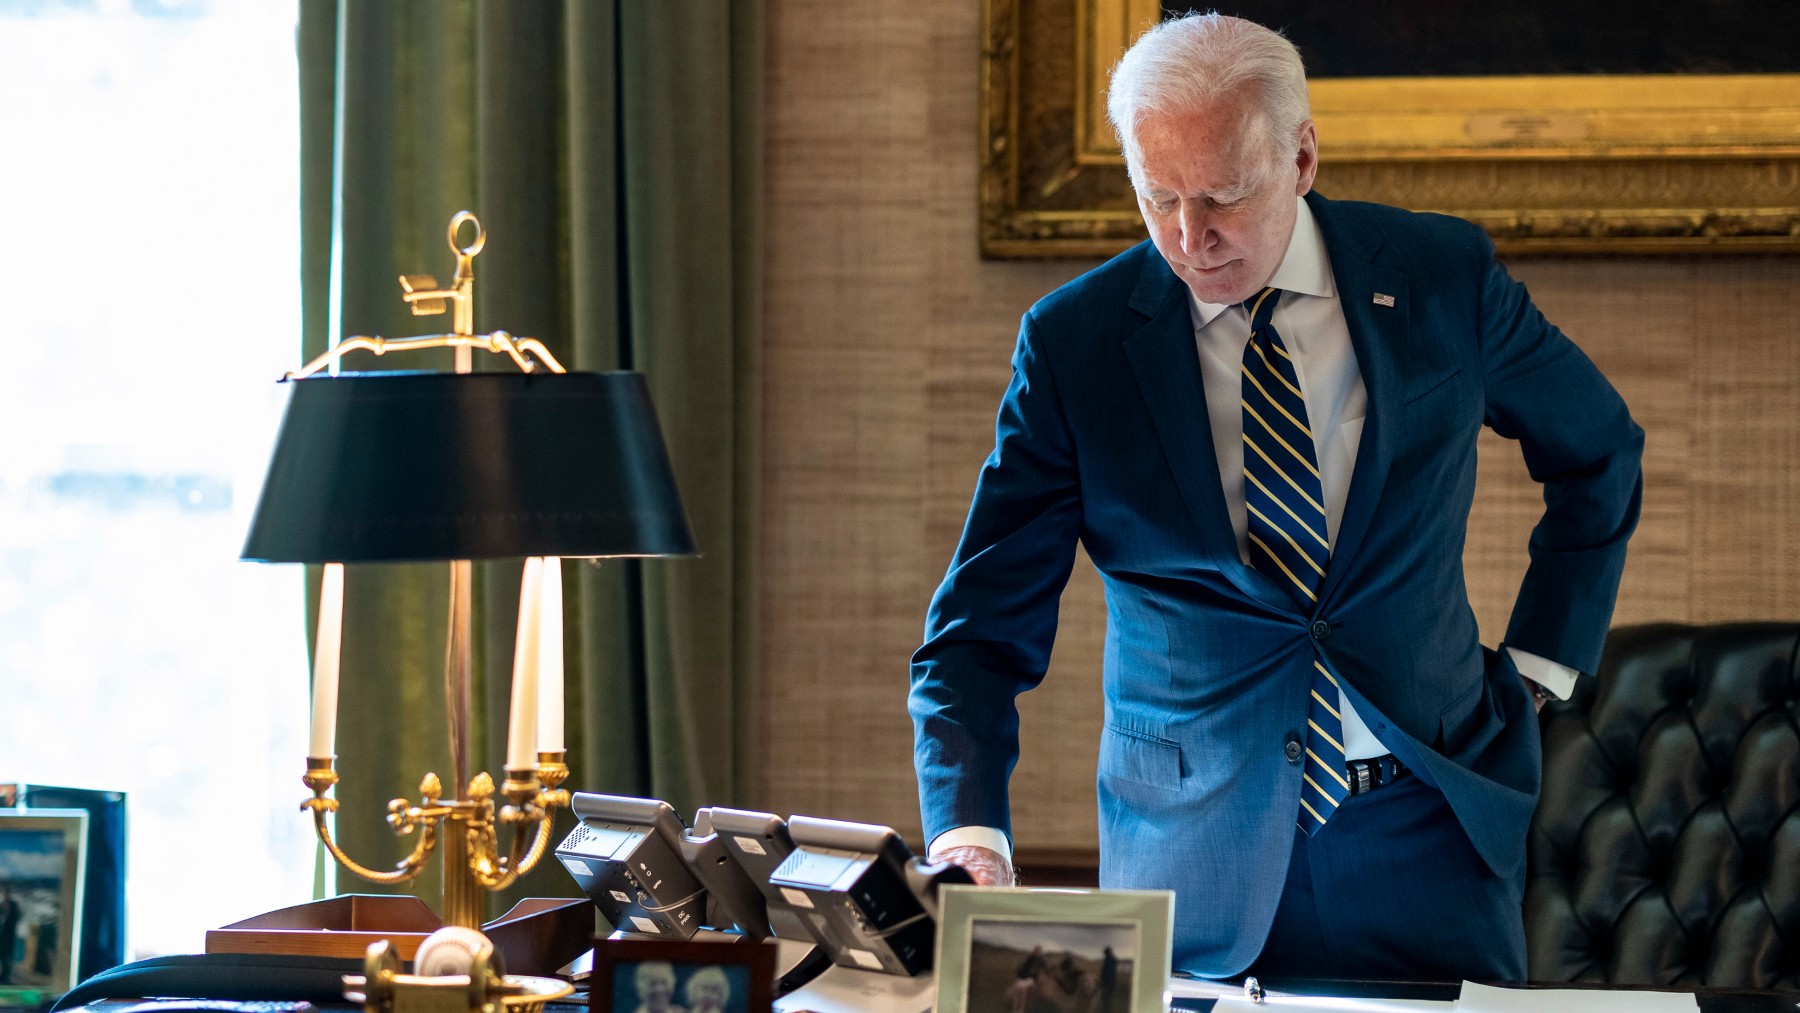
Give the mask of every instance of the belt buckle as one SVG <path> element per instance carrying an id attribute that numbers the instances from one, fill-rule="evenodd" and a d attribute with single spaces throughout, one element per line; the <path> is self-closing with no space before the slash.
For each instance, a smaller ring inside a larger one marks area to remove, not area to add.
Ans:
<path id="1" fill-rule="evenodd" d="M 1350 760 L 1345 763 L 1350 782 L 1349 787 L 1351 795 L 1358 795 L 1392 784 L 1406 771 L 1398 758 L 1390 754 L 1382 757 Z"/>

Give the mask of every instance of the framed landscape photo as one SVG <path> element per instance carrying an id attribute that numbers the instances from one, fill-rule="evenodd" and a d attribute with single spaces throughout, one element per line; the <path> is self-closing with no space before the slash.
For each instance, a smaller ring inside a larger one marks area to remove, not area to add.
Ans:
<path id="1" fill-rule="evenodd" d="M 596 942 L 589 995 L 589 1009 L 597 1013 L 770 1013 L 774 974 L 775 946 L 751 942 L 602 940 Z"/>
<path id="2" fill-rule="evenodd" d="M 936 963 L 938 978 L 937 1013 L 1161 1013 L 1170 972 L 1173 902 L 1171 891 L 1026 889 L 1003 889 L 955 885 L 940 888 L 940 932 Z"/>
<path id="3" fill-rule="evenodd" d="M 28 809 L 0 812 L 0 1005 L 34 1005 L 46 998 L 66 992 L 74 985 L 73 970 L 77 966 L 85 868 L 86 812 L 80 810 Z"/>

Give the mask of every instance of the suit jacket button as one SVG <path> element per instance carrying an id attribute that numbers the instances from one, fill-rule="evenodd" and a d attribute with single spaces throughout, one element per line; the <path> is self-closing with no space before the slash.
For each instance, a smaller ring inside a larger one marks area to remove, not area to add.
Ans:
<path id="1" fill-rule="evenodd" d="M 1331 627 L 1329 623 L 1323 620 L 1319 620 L 1312 623 L 1310 629 L 1310 634 L 1313 639 L 1320 641 L 1326 640 L 1331 635 Z"/>
<path id="2" fill-rule="evenodd" d="M 1299 762 L 1303 753 L 1303 748 L 1301 743 L 1294 739 L 1289 739 L 1284 747 L 1284 754 L 1289 761 L 1295 763 Z"/>

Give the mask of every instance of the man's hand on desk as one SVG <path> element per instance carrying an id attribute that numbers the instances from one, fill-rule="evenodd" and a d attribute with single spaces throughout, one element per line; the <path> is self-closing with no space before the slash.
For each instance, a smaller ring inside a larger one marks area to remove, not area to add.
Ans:
<path id="1" fill-rule="evenodd" d="M 970 873 L 976 884 L 986 886 L 1017 886 L 1015 873 L 1009 861 L 997 852 L 984 847 L 965 845 L 945 848 L 932 854 L 929 859 L 934 863 L 950 862 L 960 866 Z"/>

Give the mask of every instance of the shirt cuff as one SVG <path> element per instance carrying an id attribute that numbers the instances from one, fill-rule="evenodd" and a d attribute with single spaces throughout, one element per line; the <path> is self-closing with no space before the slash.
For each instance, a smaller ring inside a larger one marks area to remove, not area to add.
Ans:
<path id="1" fill-rule="evenodd" d="M 1577 679 L 1580 675 L 1579 671 L 1522 650 L 1508 646 L 1506 650 L 1520 674 L 1543 687 L 1559 700 L 1567 700 L 1572 693 Z"/>
<path id="2" fill-rule="evenodd" d="M 1010 865 L 1011 861 L 1011 849 L 1010 842 L 1004 833 L 996 828 L 980 826 L 962 826 L 945 831 L 932 840 L 928 848 L 928 860 L 935 860 L 933 856 L 952 847 L 977 846 L 999 853 Z"/>

